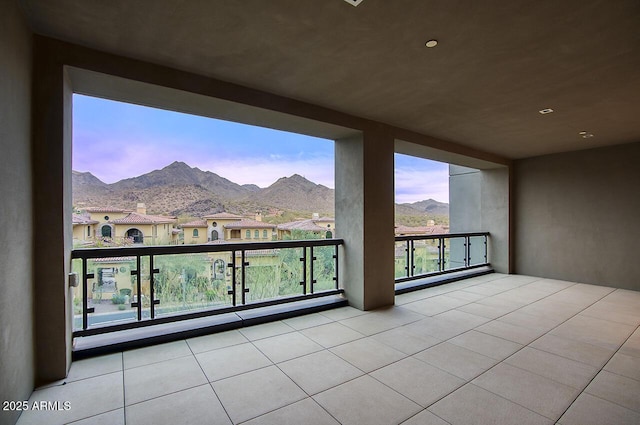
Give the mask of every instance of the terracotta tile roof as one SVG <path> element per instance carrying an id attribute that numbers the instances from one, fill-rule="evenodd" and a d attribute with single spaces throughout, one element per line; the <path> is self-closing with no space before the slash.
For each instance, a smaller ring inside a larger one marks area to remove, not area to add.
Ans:
<path id="1" fill-rule="evenodd" d="M 224 212 L 220 212 L 222 213 L 217 213 L 210 215 L 205 216 L 202 218 L 207 219 L 235 219 L 239 220 L 243 219 L 243 216 L 237 215 L 230 213 Z"/>
<path id="2" fill-rule="evenodd" d="M 88 212 L 99 213 L 127 213 L 132 212 L 132 210 L 113 207 L 88 207 L 84 210 Z"/>
<path id="3" fill-rule="evenodd" d="M 311 219 L 315 222 L 335 222 L 335 219 L 330 217 L 321 217 L 316 219 Z"/>
<path id="4" fill-rule="evenodd" d="M 85 225 L 96 224 L 99 222 L 98 221 L 90 219 L 89 217 L 78 214 L 73 214 L 72 217 L 72 224 L 75 225 Z"/>
<path id="5" fill-rule="evenodd" d="M 206 220 L 196 220 L 180 225 L 184 228 L 201 228 L 206 227 L 208 226 Z"/>
<path id="6" fill-rule="evenodd" d="M 275 229 L 276 225 L 268 223 L 258 221 L 250 219 L 242 219 L 242 220 L 224 225 L 224 228 L 229 229 Z"/>
<path id="7" fill-rule="evenodd" d="M 449 226 L 440 225 L 428 226 L 419 226 L 413 227 L 401 225 L 396 225 L 394 230 L 396 235 L 424 235 L 449 234 Z"/>
<path id="8" fill-rule="evenodd" d="M 110 223 L 117 224 L 162 224 L 173 223 L 177 220 L 173 217 L 161 216 L 157 216 L 137 213 L 131 212 L 126 216 L 122 218 L 109 221 Z"/>
<path id="9" fill-rule="evenodd" d="M 327 228 L 321 227 L 314 223 L 316 220 L 310 219 L 305 220 L 301 220 L 292 222 L 282 223 L 277 226 L 278 230 L 282 230 L 287 231 L 293 230 L 312 231 L 319 232 L 327 230 Z"/>

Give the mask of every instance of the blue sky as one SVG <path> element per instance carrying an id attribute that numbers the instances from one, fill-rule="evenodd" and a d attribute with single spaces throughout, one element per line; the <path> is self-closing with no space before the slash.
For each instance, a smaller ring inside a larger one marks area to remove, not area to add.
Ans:
<path id="1" fill-rule="evenodd" d="M 73 170 L 88 171 L 108 184 L 125 178 L 137 176 L 163 167 L 177 160 L 217 174 L 239 184 L 256 184 L 261 187 L 267 187 L 281 177 L 287 177 L 297 173 L 316 183 L 334 188 L 334 141 L 280 131 L 119 102 L 105 100 L 76 94 L 74 98 L 73 119 Z M 448 164 L 395 154 L 395 169 L 396 203 L 413 202 L 431 198 L 448 203 Z"/>

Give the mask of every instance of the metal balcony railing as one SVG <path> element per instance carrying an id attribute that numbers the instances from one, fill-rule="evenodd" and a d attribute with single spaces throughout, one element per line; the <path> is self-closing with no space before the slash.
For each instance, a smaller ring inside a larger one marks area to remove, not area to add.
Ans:
<path id="1" fill-rule="evenodd" d="M 320 239 L 242 243 L 222 243 L 195 245 L 145 246 L 76 249 L 72 251 L 72 269 L 80 277 L 80 286 L 74 290 L 74 336 L 84 336 L 180 320 L 207 316 L 342 293 L 338 279 L 338 250 L 344 241 L 340 239 Z"/>
<path id="2" fill-rule="evenodd" d="M 395 282 L 399 283 L 421 278 L 485 266 L 489 265 L 488 254 L 488 232 L 476 232 L 474 233 L 463 233 L 432 235 L 420 235 L 396 236 L 395 261 Z"/>

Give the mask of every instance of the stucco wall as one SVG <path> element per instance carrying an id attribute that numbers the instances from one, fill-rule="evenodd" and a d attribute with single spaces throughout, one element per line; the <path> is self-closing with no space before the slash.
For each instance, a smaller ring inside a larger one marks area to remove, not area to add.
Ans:
<path id="1" fill-rule="evenodd" d="M 449 171 L 450 213 L 450 233 L 487 231 L 491 233 L 488 244 L 489 260 L 495 270 L 502 273 L 511 273 L 509 245 L 510 241 L 509 216 L 509 169 L 505 167 L 483 170 L 478 170 L 460 166 L 450 165 Z M 454 250 L 456 246 L 452 245 L 452 257 L 461 257 Z"/>
<path id="2" fill-rule="evenodd" d="M 524 274 L 624 288 L 640 290 L 640 262 L 638 258 L 640 239 L 640 143 L 545 156 L 516 161 L 515 166 L 515 209 L 516 239 L 515 244 L 516 272 Z"/>
<path id="3" fill-rule="evenodd" d="M 0 245 L 3 249 L 0 259 L 0 400 L 27 400 L 34 387 L 34 375 L 33 282 L 31 257 L 33 232 L 32 227 L 31 132 L 31 36 L 14 1 L 2 1 L 0 17 L 0 107 L 0 149 L 3 155 L 0 170 L 0 221 L 2 228 L 0 235 Z M 0 424 L 10 424 L 16 422 L 19 412 L 0 411 Z"/>

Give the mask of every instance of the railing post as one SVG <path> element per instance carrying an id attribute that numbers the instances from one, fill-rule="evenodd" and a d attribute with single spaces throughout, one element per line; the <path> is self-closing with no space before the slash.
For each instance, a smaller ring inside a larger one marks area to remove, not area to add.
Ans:
<path id="1" fill-rule="evenodd" d="M 465 236 L 464 239 L 464 268 L 465 268 L 469 267 L 470 261 L 470 240 L 469 236 Z"/>
<path id="2" fill-rule="evenodd" d="M 94 308 L 88 309 L 88 279 L 94 279 L 94 274 L 87 273 L 87 259 L 83 257 L 82 261 L 82 265 L 83 297 L 83 328 L 85 331 L 88 327 L 88 314 L 94 312 L 95 310 Z"/>
<path id="3" fill-rule="evenodd" d="M 310 253 L 310 260 L 311 258 L 310 267 L 310 293 L 313 294 L 314 292 L 314 283 L 315 285 L 316 281 L 314 278 L 314 260 L 315 262 L 316 258 L 314 255 L 313 245 L 309 247 Z"/>
<path id="4" fill-rule="evenodd" d="M 151 319 L 155 319 L 155 305 L 160 304 L 160 300 L 155 300 L 155 274 L 159 273 L 159 269 L 154 268 L 154 256 L 150 254 L 150 303 Z"/>
<path id="5" fill-rule="evenodd" d="M 405 254 L 406 259 L 405 266 L 405 273 L 406 277 L 410 277 L 411 276 L 410 272 L 411 262 L 410 245 L 410 241 L 406 239 L 405 244 L 405 250 L 406 256 Z"/>
<path id="6" fill-rule="evenodd" d="M 307 251 L 306 247 L 302 246 L 303 255 L 300 259 L 300 260 L 302 264 L 302 280 L 299 284 L 303 287 L 302 291 L 303 295 L 306 295 L 307 281 L 306 273 L 307 269 Z"/>
<path id="7" fill-rule="evenodd" d="M 235 257 L 236 259 L 236 251 L 232 249 L 231 254 L 231 262 L 226 267 L 231 268 L 232 272 L 232 279 L 231 290 L 228 290 L 228 295 L 232 295 L 232 304 L 235 308 L 236 304 L 236 268 L 235 266 L 236 262 Z"/>
<path id="8" fill-rule="evenodd" d="M 335 248 L 333 257 L 335 261 L 334 263 L 335 265 L 334 269 L 335 271 L 335 275 L 333 278 L 336 284 L 335 287 L 336 290 L 339 289 L 339 282 L 338 278 L 339 274 L 339 269 L 338 271 L 339 264 L 338 253 L 339 255 L 338 248 L 339 250 L 338 245 L 335 245 Z"/>
<path id="9" fill-rule="evenodd" d="M 249 290 L 246 286 L 246 275 L 245 271 L 246 271 L 245 267 L 249 265 L 249 264 L 250 263 L 245 261 L 245 251 L 246 253 L 245 249 L 241 250 L 241 281 L 242 301 L 242 305 L 246 304 L 246 295 L 249 291 Z"/>
<path id="10" fill-rule="evenodd" d="M 484 238 L 484 263 L 487 264 L 488 262 L 488 237 L 485 233 Z"/>
<path id="11" fill-rule="evenodd" d="M 142 320 L 142 302 L 141 279 L 141 255 L 137 253 L 136 258 L 136 270 L 131 270 L 131 275 L 136 276 L 136 285 L 137 295 L 136 302 L 131 302 L 131 307 L 137 307 L 137 320 L 140 321 Z"/>

